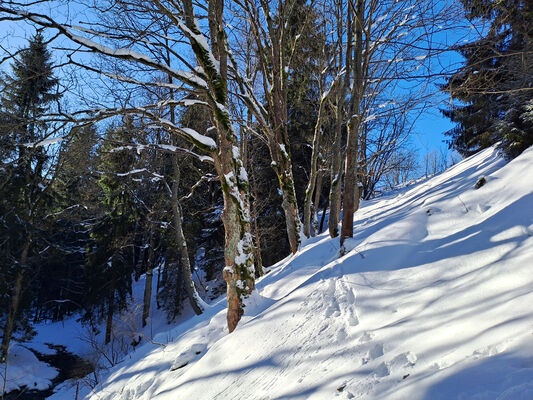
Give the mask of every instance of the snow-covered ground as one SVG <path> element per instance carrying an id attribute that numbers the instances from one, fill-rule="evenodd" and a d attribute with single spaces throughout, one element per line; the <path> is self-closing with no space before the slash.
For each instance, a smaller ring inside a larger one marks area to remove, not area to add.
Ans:
<path id="1" fill-rule="evenodd" d="M 533 399 L 533 152 L 533 147 L 510 163 L 504 162 L 494 149 L 488 149 L 458 164 L 441 174 L 398 190 L 376 200 L 365 202 L 356 214 L 354 239 L 348 242 L 349 253 L 339 258 L 339 242 L 325 234 L 307 241 L 298 253 L 271 267 L 269 273 L 257 282 L 257 289 L 248 300 L 244 315 L 235 332 L 227 334 L 224 298 L 214 302 L 204 315 L 193 317 L 167 331 L 154 335 L 154 342 L 140 346 L 113 369 L 87 398 L 94 400 L 255 399 L 497 399 L 502 400 Z M 53 400 L 72 399 L 72 391 L 64 390 L 53 396 Z M 488 181 L 479 190 L 473 187 L 482 175 Z"/>
<path id="2" fill-rule="evenodd" d="M 6 393 L 15 390 L 17 390 L 25 386 L 31 389 L 40 390 L 47 389 L 51 384 L 51 380 L 57 376 L 58 372 L 57 370 L 38 360 L 36 356 L 30 350 L 23 346 L 19 345 L 14 345 L 11 349 L 9 356 L 9 362 L 7 370 L 4 364 L 0 365 L 0 388 L 0 395 L 3 389 Z M 7 380 L 3 378 L 7 376 Z"/>

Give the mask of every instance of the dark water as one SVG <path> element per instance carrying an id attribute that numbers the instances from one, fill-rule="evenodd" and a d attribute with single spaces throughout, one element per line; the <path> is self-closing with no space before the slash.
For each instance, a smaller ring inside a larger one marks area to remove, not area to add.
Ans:
<path id="1" fill-rule="evenodd" d="M 36 356 L 39 360 L 44 362 L 57 369 L 59 373 L 52 381 L 52 385 L 49 389 L 40 391 L 36 390 L 32 390 L 29 388 L 25 388 L 19 391 L 13 391 L 0 398 L 3 400 L 43 400 L 54 394 L 54 388 L 61 383 L 69 379 L 77 379 L 85 376 L 94 371 L 93 365 L 87 361 L 76 355 L 67 351 L 65 346 L 57 345 L 47 344 L 49 348 L 56 352 L 50 355 L 42 354 L 32 349 L 30 349 Z"/>

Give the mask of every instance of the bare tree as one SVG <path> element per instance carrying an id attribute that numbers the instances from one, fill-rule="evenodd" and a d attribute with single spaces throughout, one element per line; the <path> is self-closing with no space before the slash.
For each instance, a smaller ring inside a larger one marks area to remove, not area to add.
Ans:
<path id="1" fill-rule="evenodd" d="M 14 2 L 0 6 L 0 19 L 29 21 L 40 27 L 54 30 L 57 35 L 67 38 L 77 46 L 71 47 L 67 54 L 71 63 L 88 68 L 94 72 L 135 88 L 156 87 L 166 87 L 180 93 L 187 92 L 196 94 L 206 100 L 200 101 L 210 113 L 215 139 L 188 128 L 181 127 L 167 119 L 160 117 L 165 113 L 155 112 L 172 106 L 185 105 L 199 102 L 171 99 L 153 104 L 133 104 L 116 108 L 102 108 L 52 116 L 69 122 L 84 123 L 121 114 L 138 114 L 151 123 L 164 128 L 190 142 L 201 152 L 212 158 L 222 186 L 224 201 L 223 221 L 225 228 L 225 266 L 223 276 L 227 283 L 228 309 L 228 327 L 230 332 L 234 330 L 243 312 L 243 299 L 254 287 L 253 245 L 250 230 L 249 187 L 247 175 L 243 165 L 237 139 L 227 107 L 227 94 L 228 49 L 223 17 L 224 0 L 216 0 L 201 4 L 191 0 L 173 1 L 156 0 L 150 3 L 133 1 L 101 2 L 97 4 L 98 9 L 88 10 L 93 15 L 114 9 L 119 10 L 124 18 L 142 16 L 139 21 L 147 30 L 116 31 L 117 26 L 108 26 L 104 23 L 97 23 L 90 29 L 59 22 L 52 17 L 35 11 L 39 1 L 27 6 Z M 99 54 L 109 58 L 127 61 L 138 73 L 129 75 L 90 67 L 75 58 L 80 49 L 86 52 Z M 173 83 L 156 82 L 146 77 L 155 73 L 172 76 Z M 180 69 L 170 66 L 164 59 L 155 57 L 163 47 Z M 169 28 L 168 35 L 164 35 L 157 29 L 162 20 Z M 197 17 L 200 12 L 207 20 L 207 25 L 203 31 Z M 191 58 L 181 50 L 185 43 L 189 46 Z"/>

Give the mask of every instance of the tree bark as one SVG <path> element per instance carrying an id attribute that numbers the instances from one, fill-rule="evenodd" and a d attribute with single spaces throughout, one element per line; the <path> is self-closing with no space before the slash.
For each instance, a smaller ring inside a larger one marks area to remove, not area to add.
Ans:
<path id="1" fill-rule="evenodd" d="M 318 167 L 318 161 L 320 150 L 320 141 L 322 133 L 322 120 L 327 96 L 322 96 L 319 107 L 316 125 L 315 126 L 312 147 L 311 164 L 310 166 L 309 179 L 305 194 L 304 207 L 304 212 L 303 233 L 308 239 L 311 235 L 311 216 L 312 212 L 316 211 L 318 206 L 315 202 L 314 207 L 314 211 L 312 211 L 313 206 L 312 203 L 312 198 L 315 188 L 317 179 Z M 314 233 L 316 236 L 316 228 Z"/>
<path id="2" fill-rule="evenodd" d="M 228 305 L 227 318 L 229 333 L 234 330 L 243 313 L 243 300 L 255 288 L 255 274 L 252 236 L 250 230 L 249 184 L 247 174 L 244 168 L 237 138 L 227 110 L 227 64 L 228 58 L 226 37 L 223 18 L 224 0 L 211 0 L 209 4 L 209 23 L 213 53 L 219 65 L 215 65 L 203 46 L 194 36 L 190 36 L 192 48 L 200 65 L 205 73 L 209 89 L 206 94 L 208 102 L 212 110 L 213 123 L 218 133 L 218 150 L 211 153 L 221 183 L 224 202 L 224 209 L 221 216 L 225 230 L 225 267 L 222 273 L 227 285 L 227 301 Z M 194 8 L 191 0 L 183 0 L 186 26 L 194 35 L 202 35 L 194 18 Z"/>
<path id="3" fill-rule="evenodd" d="M 186 240 L 183 232 L 181 204 L 179 203 L 178 190 L 180 175 L 179 165 L 177 157 L 174 157 L 174 179 L 172 189 L 172 202 L 174 226 L 176 234 L 176 241 L 180 255 L 179 272 L 183 280 L 187 296 L 194 311 L 197 315 L 201 314 L 205 308 L 205 304 L 199 295 L 197 291 L 192 277 L 192 273 Z"/>
<path id="4" fill-rule="evenodd" d="M 12 294 L 11 301 L 5 326 L 3 332 L 3 337 L 0 349 L 0 363 L 7 363 L 9 352 L 9 348 L 14 328 L 15 322 L 19 309 L 22 293 L 25 270 L 27 266 L 30 247 L 32 240 L 31 234 L 29 234 L 24 244 L 20 259 L 20 266 L 17 272 Z"/>
<path id="5" fill-rule="evenodd" d="M 346 62 L 344 80 L 340 82 L 336 92 L 335 136 L 332 150 L 333 154 L 333 159 L 331 165 L 331 172 L 330 181 L 331 181 L 329 198 L 330 210 L 328 225 L 329 235 L 333 238 L 339 235 L 338 228 L 340 217 L 342 184 L 342 131 L 346 93 L 350 83 L 350 61 L 352 49 L 352 40 L 348 39 L 346 45 Z M 337 29 L 338 45 L 339 49 L 343 49 L 343 24 L 342 1 L 337 8 Z M 350 5 L 347 14 L 348 38 L 352 36 L 352 13 Z M 340 73 L 343 67 L 343 53 L 339 50 L 338 57 L 338 73 Z"/>
<path id="6" fill-rule="evenodd" d="M 112 286 L 110 290 L 110 294 L 108 294 L 108 300 L 107 302 L 108 304 L 106 322 L 105 340 L 105 344 L 106 344 L 110 343 L 111 339 L 113 321 L 114 309 L 114 297 L 115 285 L 113 281 L 111 284 Z"/>
<path id="7" fill-rule="evenodd" d="M 323 179 L 323 174 L 320 170 L 318 173 L 316 186 L 315 191 L 315 196 L 312 213 L 313 213 L 312 220 L 313 235 L 315 236 L 319 234 L 320 232 L 318 218 L 319 207 L 322 189 Z"/>
<path id="8" fill-rule="evenodd" d="M 360 128 L 361 124 L 360 106 L 362 98 L 362 21 L 364 17 L 364 0 L 357 0 L 355 12 L 355 28 L 354 32 L 355 46 L 353 54 L 353 87 L 351 93 L 349 111 L 349 120 L 347 126 L 347 136 L 348 134 L 345 168 L 344 184 L 343 213 L 340 242 L 341 250 L 341 254 L 344 253 L 344 243 L 346 238 L 353 237 L 353 218 L 355 210 L 355 206 L 359 201 L 359 189 L 357 181 L 357 165 Z M 351 56 L 351 54 L 347 54 L 347 61 Z"/>
<path id="9" fill-rule="evenodd" d="M 143 302 L 142 325 L 143 327 L 146 326 L 150 311 L 152 292 L 153 271 L 154 257 L 155 254 L 154 249 L 155 242 L 154 238 L 153 225 L 150 230 L 149 237 L 150 235 L 149 245 L 148 268 L 145 275 L 145 285 Z"/>

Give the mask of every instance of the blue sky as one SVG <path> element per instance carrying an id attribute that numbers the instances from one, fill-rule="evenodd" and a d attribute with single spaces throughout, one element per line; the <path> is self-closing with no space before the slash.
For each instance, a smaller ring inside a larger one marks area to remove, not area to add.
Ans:
<path id="1" fill-rule="evenodd" d="M 414 130 L 409 143 L 418 150 L 419 157 L 422 158 L 425 154 L 434 150 L 447 152 L 448 146 L 443 142 L 447 139 L 443 134 L 454 126 L 449 119 L 443 116 L 439 109 L 446 106 L 445 102 L 442 102 L 438 105 L 432 106 L 419 117 L 414 126 Z M 12 51 L 17 48 L 23 47 L 27 44 L 27 40 L 35 31 L 30 24 L 24 23 L 15 23 L 0 22 L 0 39 L 0 45 Z M 456 65 L 461 62 L 461 58 L 457 53 L 449 52 L 440 56 L 440 63 L 446 65 Z M 464 36 L 464 30 L 459 30 L 456 32 L 448 32 L 441 38 L 443 42 L 453 43 L 460 35 Z M 0 68 L 5 71 L 7 66 L 3 64 Z M 0 56 L 4 57 L 2 49 L 0 50 Z M 72 17 L 72 10 L 69 10 L 69 16 Z M 54 8 L 53 4 L 49 8 Z M 446 99 L 443 94 L 442 99 Z"/>

